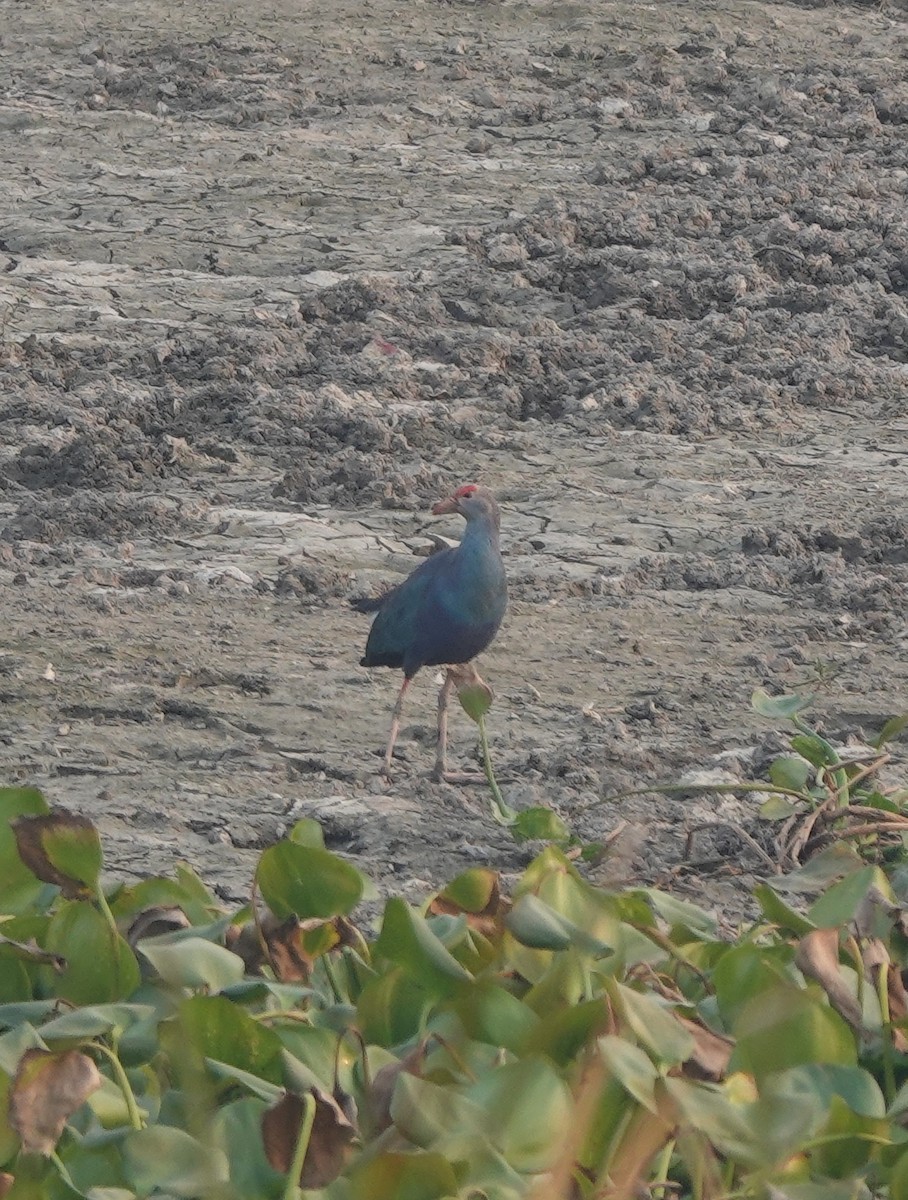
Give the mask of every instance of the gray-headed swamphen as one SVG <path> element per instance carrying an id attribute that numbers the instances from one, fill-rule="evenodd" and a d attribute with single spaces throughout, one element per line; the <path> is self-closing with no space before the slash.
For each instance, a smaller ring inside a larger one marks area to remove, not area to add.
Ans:
<path id="1" fill-rule="evenodd" d="M 379 598 L 357 600 L 352 603 L 360 611 L 377 613 L 371 628 L 361 666 L 384 666 L 403 669 L 404 679 L 395 703 L 382 772 L 389 777 L 405 694 L 412 679 L 423 666 L 453 666 L 468 663 L 489 646 L 497 633 L 507 608 L 507 583 L 499 546 L 499 508 L 491 492 L 483 486 L 467 483 L 433 506 L 432 514 L 460 513 L 467 520 L 466 529 L 460 545 L 433 554 L 397 586 Z M 451 779 L 446 767 L 447 707 L 458 680 L 449 668 L 438 698 L 438 735 L 434 777 Z"/>

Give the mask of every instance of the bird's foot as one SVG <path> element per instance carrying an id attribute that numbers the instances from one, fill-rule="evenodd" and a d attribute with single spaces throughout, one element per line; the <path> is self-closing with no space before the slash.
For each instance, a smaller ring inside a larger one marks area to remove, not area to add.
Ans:
<path id="1" fill-rule="evenodd" d="M 453 771 L 443 768 L 436 767 L 432 773 L 432 777 L 435 782 L 444 782 L 452 784 L 488 784 L 487 776 L 483 772 L 467 771 Z"/>

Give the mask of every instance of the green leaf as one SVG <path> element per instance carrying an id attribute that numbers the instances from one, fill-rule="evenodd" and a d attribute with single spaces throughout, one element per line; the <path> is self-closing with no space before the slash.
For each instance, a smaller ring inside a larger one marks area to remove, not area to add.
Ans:
<path id="1" fill-rule="evenodd" d="M 570 923 L 563 918 L 535 895 L 529 894 L 520 898 L 506 918 L 506 926 L 511 934 L 524 945 L 535 949 L 552 950 L 556 951 L 564 949 L 571 945 L 573 929 Z"/>
<path id="2" fill-rule="evenodd" d="M 790 931 L 801 936 L 816 928 L 816 925 L 783 901 L 769 884 L 760 884 L 754 890 L 754 896 L 767 920 L 782 929 Z"/>
<path id="3" fill-rule="evenodd" d="M 795 695 L 782 695 L 773 697 L 762 688 L 758 688 L 752 693 L 751 704 L 755 712 L 762 716 L 772 719 L 788 719 L 793 717 L 808 708 L 813 701 L 813 697 L 802 697 Z"/>
<path id="4" fill-rule="evenodd" d="M 261 1119 L 268 1106 L 261 1100 L 249 1097 L 234 1102 L 218 1110 L 213 1117 L 211 1131 L 212 1144 L 228 1159 L 231 1191 L 238 1200 L 277 1200 L 284 1195 L 285 1178 L 270 1166 L 264 1152 L 261 1133 Z M 272 1102 L 279 1098 L 279 1093 Z"/>
<path id="5" fill-rule="evenodd" d="M 47 827 L 42 839 L 43 846 L 49 860 L 59 871 L 79 881 L 94 892 L 98 889 L 103 860 L 103 853 L 99 833 L 92 822 L 78 814 L 72 814 L 69 818 L 55 822 Z M 48 819 L 55 817 L 60 810 L 53 809 Z"/>
<path id="6" fill-rule="evenodd" d="M 169 935 L 162 938 L 148 938 L 138 943 L 137 950 L 152 966 L 163 981 L 175 987 L 194 989 L 206 988 L 211 993 L 242 981 L 245 967 L 242 958 L 221 946 L 198 937 L 187 937 L 177 941 L 165 940 Z"/>
<path id="7" fill-rule="evenodd" d="M 885 1099 L 879 1085 L 869 1071 L 861 1067 L 819 1063 L 810 1063 L 795 1069 L 801 1078 L 809 1081 L 812 1088 L 825 1097 L 825 1103 L 829 1103 L 834 1095 L 839 1096 L 855 1114 L 874 1119 L 886 1117 Z"/>
<path id="8" fill-rule="evenodd" d="M 174 907 L 182 910 L 193 925 L 201 925 L 211 919 L 214 900 L 210 897 L 200 899 L 194 886 L 188 887 L 180 882 L 162 877 L 152 877 L 132 885 L 121 887 L 111 900 L 110 906 L 118 921 L 127 922 L 149 909 Z"/>
<path id="9" fill-rule="evenodd" d="M 0 945 L 0 1014 L 4 1005 L 28 1002 L 31 998 L 33 993 L 31 978 L 24 962 L 20 960 L 16 950 L 8 946 Z"/>
<path id="10" fill-rule="evenodd" d="M 814 732 L 795 734 L 791 739 L 791 746 L 800 755 L 816 768 L 834 766 L 840 762 L 838 753 L 830 743 Z"/>
<path id="11" fill-rule="evenodd" d="M 776 786 L 799 791 L 804 790 L 811 775 L 811 764 L 801 757 L 782 757 L 777 759 L 770 765 L 769 772 L 770 781 Z"/>
<path id="12" fill-rule="evenodd" d="M 470 868 L 459 875 L 438 894 L 440 898 L 469 913 L 482 913 L 498 893 L 498 872 L 487 868 Z"/>
<path id="13" fill-rule="evenodd" d="M 294 914 L 301 918 L 324 918 L 349 914 L 362 897 L 365 880 L 353 866 L 326 850 L 285 840 L 269 848 L 261 855 L 256 872 L 256 879 L 264 900 L 280 920 Z"/>
<path id="14" fill-rule="evenodd" d="M 155 1010 L 150 1004 L 99 1004 L 66 1012 L 41 1026 L 40 1033 L 46 1042 L 70 1039 L 88 1039 L 107 1035 L 113 1033 L 117 1036 L 137 1022 L 142 1021 L 153 1015 Z"/>
<path id="15" fill-rule="evenodd" d="M 180 1006 L 177 1019 L 192 1048 L 203 1057 L 215 1059 L 262 1077 L 276 1084 L 280 1081 L 282 1043 L 277 1034 L 270 1028 L 255 1020 L 241 1008 L 222 996 L 205 996 L 198 995 L 185 1000 Z"/>
<path id="16" fill-rule="evenodd" d="M 786 1088 L 768 1089 L 766 1095 L 749 1101 L 740 1099 L 734 1092 L 732 1081 L 719 1086 L 692 1082 L 684 1079 L 667 1078 L 663 1084 L 677 1104 L 686 1122 L 703 1135 L 723 1154 L 746 1167 L 768 1167 L 780 1165 L 820 1128 L 825 1116 L 825 1107 L 819 1097 L 808 1089 L 794 1087 L 795 1080 Z"/>
<path id="17" fill-rule="evenodd" d="M 863 866 L 863 860 L 851 846 L 838 841 L 810 859 L 806 865 L 786 875 L 773 878 L 771 885 L 776 891 L 809 894 L 821 891 L 838 879 Z"/>
<path id="18" fill-rule="evenodd" d="M 809 1063 L 856 1065 L 857 1051 L 854 1035 L 842 1018 L 816 992 L 788 984 L 782 984 L 774 989 L 765 991 L 743 1006 L 733 1024 L 732 1031 L 737 1040 L 729 1069 L 749 1071 L 761 1082 L 773 1072 Z"/>
<path id="19" fill-rule="evenodd" d="M 530 840 L 563 841 L 570 837 L 570 829 L 562 819 L 552 810 L 544 806 L 534 806 L 517 811 L 511 824 L 512 831 L 517 839 Z"/>
<path id="20" fill-rule="evenodd" d="M 520 999 L 498 983 L 490 979 L 479 981 L 457 998 L 456 1008 L 468 1037 L 482 1042 L 516 1051 L 539 1027 L 539 1019 L 535 1012 Z"/>
<path id="21" fill-rule="evenodd" d="M 0 1167 L 11 1159 L 16 1153 L 19 1147 L 19 1138 L 11 1126 L 9 1119 L 9 1095 L 12 1082 L 11 1077 L 4 1072 L 0 1072 Z"/>
<path id="22" fill-rule="evenodd" d="M 115 935 L 108 922 L 89 901 L 63 901 L 52 917 L 47 934 L 45 948 L 66 958 L 68 966 L 60 973 L 52 972 L 50 968 L 41 968 L 50 988 L 59 996 L 78 1005 L 103 1004 L 128 998 L 139 987 L 140 973 L 135 956 L 123 938 Z"/>
<path id="23" fill-rule="evenodd" d="M 58 1012 L 61 1006 L 60 1001 L 55 998 L 44 999 L 10 1003 L 0 1006 L 0 1030 L 7 1029 L 12 1029 L 24 1023 L 38 1024 L 47 1017 Z"/>
<path id="24" fill-rule="evenodd" d="M 880 749 L 889 741 L 897 737 L 908 728 L 908 713 L 903 713 L 887 720 L 879 734 L 870 744 L 876 749 Z"/>
<path id="25" fill-rule="evenodd" d="M 360 994 L 357 1004 L 358 1025 L 366 1042 L 382 1046 L 394 1046 L 406 1042 L 422 1032 L 426 1015 L 430 1007 L 430 996 L 414 976 L 399 967 L 379 975 L 367 983 Z"/>
<path id="26" fill-rule="evenodd" d="M 823 1130 L 823 1142 L 811 1151 L 812 1167 L 819 1175 L 839 1179 L 853 1179 L 878 1153 L 877 1138 L 887 1143 L 889 1130 L 887 1121 L 856 1114 L 839 1095 L 834 1095 L 831 1100 L 829 1115 Z"/>
<path id="27" fill-rule="evenodd" d="M 101 1087 L 87 1099 L 87 1103 L 92 1112 L 104 1129 L 117 1129 L 129 1126 L 131 1122 L 131 1114 L 121 1089 L 112 1079 L 102 1075 Z M 143 1119 L 147 1120 L 149 1113 L 140 1107 L 139 1112 Z M 93 1182 L 97 1182 L 96 1176 Z"/>
<path id="28" fill-rule="evenodd" d="M 226 1184 L 230 1175 L 227 1157 L 222 1150 L 206 1145 L 177 1128 L 158 1125 L 129 1133 L 123 1140 L 123 1156 L 129 1183 L 139 1195 L 168 1191 L 179 1197 L 194 1198 L 207 1196 L 218 1184 Z"/>
<path id="29" fill-rule="evenodd" d="M 758 815 L 763 819 L 769 821 L 778 821 L 786 819 L 801 809 L 801 805 L 785 796 L 777 794 L 770 794 L 760 806 Z"/>
<path id="30" fill-rule="evenodd" d="M 896 1162 L 889 1179 L 889 1200 L 908 1200 L 908 1150 L 900 1156 Z"/>
<path id="31" fill-rule="evenodd" d="M 485 716 L 491 708 L 492 700 L 491 689 L 484 683 L 478 682 L 459 687 L 457 692 L 459 701 L 467 715 L 478 724 L 481 718 Z"/>
<path id="32" fill-rule="evenodd" d="M 608 1069 L 630 1095 L 642 1105 L 654 1113 L 658 1112 L 655 1096 L 655 1084 L 659 1075 L 650 1058 L 638 1047 L 625 1039 L 611 1035 L 599 1038 L 597 1044 L 601 1055 Z"/>
<path id="33" fill-rule="evenodd" d="M 294 824 L 288 835 L 289 840 L 296 844 L 315 849 L 325 850 L 324 836 L 322 828 L 319 822 L 312 818 L 302 818 Z"/>
<path id="34" fill-rule="evenodd" d="M 584 1046 L 596 1035 L 605 1032 L 610 1018 L 601 998 L 566 1006 L 560 1009 L 552 1007 L 540 1017 L 533 1013 L 535 1021 L 526 1034 L 515 1045 L 523 1054 L 531 1052 L 544 1054 L 558 1065 L 569 1066 Z M 522 1007 L 525 1013 L 531 1013 L 525 1003 Z M 507 1047 L 509 1043 L 503 1040 L 501 1044 Z"/>
<path id="35" fill-rule="evenodd" d="M 645 900 L 655 913 L 672 928 L 672 937 L 674 941 L 677 932 L 689 933 L 699 938 L 715 938 L 717 931 L 717 918 L 714 914 L 685 899 L 672 895 L 657 888 L 641 888 L 623 893 L 620 899 L 624 900 L 630 897 L 639 897 Z M 622 910 L 622 918 L 629 921 L 633 919 L 630 915 Z"/>
<path id="36" fill-rule="evenodd" d="M 693 1053 L 695 1043 L 692 1035 L 677 1019 L 672 1009 L 649 994 L 640 992 L 610 979 L 605 981 L 605 987 L 619 1011 L 639 1042 L 648 1048 L 663 1064 L 674 1065 L 687 1061 Z"/>
<path id="37" fill-rule="evenodd" d="M 766 948 L 747 943 L 743 943 L 729 948 L 719 961 L 713 973 L 713 984 L 715 988 L 719 1011 L 726 1026 L 730 1027 L 739 1014 L 754 998 L 776 989 L 786 981 L 788 968 L 793 958 L 793 952 L 788 948 Z"/>
<path id="38" fill-rule="evenodd" d="M 20 858 L 12 824 L 17 817 L 31 815 L 44 815 L 49 812 L 49 807 L 42 794 L 35 788 L 0 788 L 0 913 L 20 913 L 32 906 L 46 886 L 37 879 Z"/>
<path id="39" fill-rule="evenodd" d="M 442 1155 L 430 1152 L 410 1153 L 388 1151 L 366 1163 L 353 1172 L 345 1200 L 446 1200 L 458 1193 L 458 1182 L 452 1166 Z"/>
<path id="40" fill-rule="evenodd" d="M 306 1007 L 300 1002 L 314 995 L 312 987 L 300 984 L 279 983 L 265 978 L 245 978 L 237 983 L 229 985 L 221 989 L 221 994 L 232 1000 L 242 1004 L 249 1004 L 257 1002 L 275 1001 L 268 1006 L 289 1009 Z"/>
<path id="41" fill-rule="evenodd" d="M 212 1076 L 217 1080 L 223 1080 L 238 1084 L 252 1095 L 270 1106 L 277 1102 L 284 1093 L 284 1088 L 268 1082 L 257 1075 L 243 1070 L 232 1065 L 207 1058 L 205 1064 Z"/>
<path id="42" fill-rule="evenodd" d="M 873 887 L 889 899 L 893 899 L 887 878 L 880 868 L 873 866 L 865 866 L 828 888 L 808 909 L 809 918 L 817 928 L 840 927 L 853 919 L 860 904 Z"/>
<path id="43" fill-rule="evenodd" d="M 534 949 L 562 950 L 572 945 L 598 956 L 609 954 L 612 948 L 571 921 L 535 895 L 527 893 L 518 899 L 505 921 L 508 931 L 521 943 Z"/>
<path id="44" fill-rule="evenodd" d="M 609 895 L 585 881 L 574 866 L 557 847 L 549 846 L 528 866 L 515 890 L 515 901 L 526 894 L 534 894 L 552 909 L 567 919 L 574 928 L 584 931 L 590 942 L 608 947 L 623 937 L 622 927 L 616 916 L 616 905 Z"/>
<path id="45" fill-rule="evenodd" d="M 451 1087 L 443 1087 L 403 1070 L 395 1081 L 390 1110 L 391 1118 L 394 1124 L 407 1140 L 424 1149 L 440 1148 L 452 1129 L 456 1129 L 458 1133 L 479 1134 L 483 1131 L 487 1118 L 481 1106 L 461 1095 Z"/>
<path id="46" fill-rule="evenodd" d="M 450 953 L 429 926 L 425 919 L 396 896 L 387 902 L 380 934 L 374 948 L 376 954 L 403 967 L 428 990 L 449 994 L 455 985 L 472 980 L 472 976 Z"/>
<path id="47" fill-rule="evenodd" d="M 486 1110 L 485 1133 L 500 1150 L 512 1167 L 521 1172 L 540 1172 L 550 1167 L 563 1147 L 572 1118 L 573 1106 L 569 1090 L 552 1065 L 542 1058 L 528 1057 L 517 1062 L 506 1063 L 496 1070 L 485 1074 L 466 1090 L 466 1097 Z"/>

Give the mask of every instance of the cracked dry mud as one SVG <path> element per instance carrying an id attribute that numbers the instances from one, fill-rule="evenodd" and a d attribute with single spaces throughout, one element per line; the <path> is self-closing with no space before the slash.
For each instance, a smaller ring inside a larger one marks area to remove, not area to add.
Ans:
<path id="1" fill-rule="evenodd" d="M 600 878 L 668 882 L 735 914 L 756 862 L 731 831 L 699 839 L 700 866 L 681 866 L 685 829 L 713 815 L 759 832 L 753 798 L 642 795 L 596 806 L 601 798 L 708 769 L 732 779 L 761 770 L 781 740 L 747 709 L 754 686 L 785 690 L 819 675 L 817 711 L 827 731 L 857 738 L 906 705 L 908 580 L 908 10 L 905 5 L 439 3 L 237 6 L 2 1 L 0 132 L 6 194 L 0 231 L 0 579 L 4 620 L 0 670 L 2 779 L 32 782 L 99 821 L 113 872 L 138 875 L 188 858 L 226 897 L 244 895 L 256 853 L 299 814 L 323 818 L 327 840 L 387 888 L 417 896 L 476 861 L 517 870 L 527 855 L 488 819 L 486 795 L 429 782 L 435 687 L 424 671 L 406 708 L 399 773 L 389 788 L 376 777 L 397 677 L 357 667 L 368 625 L 346 598 L 397 579 L 457 525 L 427 517 L 429 502 L 460 481 L 481 478 L 500 494 L 513 608 L 482 669 L 498 693 L 490 721 L 496 761 L 512 804 L 550 803 L 589 838 L 627 824 Z M 475 755 L 475 738 L 464 717 L 452 729 L 455 756 Z"/>

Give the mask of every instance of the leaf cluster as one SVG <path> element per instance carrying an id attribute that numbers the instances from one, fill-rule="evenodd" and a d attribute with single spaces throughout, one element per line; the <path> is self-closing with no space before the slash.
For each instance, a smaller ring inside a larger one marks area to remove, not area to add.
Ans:
<path id="1" fill-rule="evenodd" d="M 651 887 L 609 893 L 586 880 L 562 848 L 544 848 L 506 897 L 494 870 L 471 868 L 418 908 L 391 896 L 374 928 L 357 924 L 354 911 L 372 887 L 353 865 L 325 849 L 319 825 L 305 820 L 260 856 L 249 905 L 226 913 L 191 869 L 133 884 L 104 885 L 102 844 L 90 820 L 49 806 L 36 790 L 4 789 L 0 798 L 0 1193 L 15 1200 L 138 1200 L 147 1196 L 228 1200 L 630 1200 L 645 1196 L 691 1200 L 908 1200 L 908 997 L 902 981 L 908 958 L 908 878 L 900 862 L 867 862 L 857 839 L 831 842 L 798 867 L 755 889 L 762 917 L 729 941 L 708 912 Z"/>

